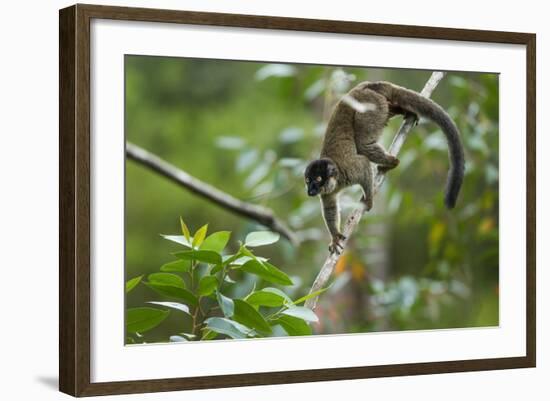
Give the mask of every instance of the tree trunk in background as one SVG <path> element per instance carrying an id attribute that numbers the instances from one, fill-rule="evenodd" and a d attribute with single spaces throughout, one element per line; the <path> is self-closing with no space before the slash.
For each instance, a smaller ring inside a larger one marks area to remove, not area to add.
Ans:
<path id="1" fill-rule="evenodd" d="M 389 276 L 390 265 L 389 244 L 389 227 L 386 219 L 382 220 L 367 225 L 366 236 L 377 238 L 377 241 L 371 242 L 365 251 L 367 264 L 366 268 L 367 272 L 367 280 L 376 279 L 386 283 Z M 368 293 L 365 298 L 367 315 L 371 318 L 377 331 L 384 331 L 389 329 L 389 320 L 387 314 L 377 315 L 372 302 L 372 294 Z M 378 196 L 376 210 L 377 214 L 385 215 L 387 212 L 387 196 L 385 192 L 381 191 Z"/>

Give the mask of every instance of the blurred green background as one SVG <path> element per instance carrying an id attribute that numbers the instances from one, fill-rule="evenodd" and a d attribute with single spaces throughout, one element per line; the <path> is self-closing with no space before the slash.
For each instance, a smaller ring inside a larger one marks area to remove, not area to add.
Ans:
<path id="1" fill-rule="evenodd" d="M 331 289 L 322 295 L 316 312 L 321 322 L 313 327 L 317 334 L 488 326 L 498 325 L 498 162 L 498 74 L 449 72 L 434 92 L 433 99 L 447 109 L 461 130 L 466 156 L 466 175 L 456 209 L 449 211 L 443 207 L 443 190 L 449 165 L 445 137 L 436 125 L 422 119 L 410 134 L 400 154 L 401 166 L 389 173 L 372 211 L 365 215 L 344 256 L 339 260 Z M 137 56 L 126 56 L 126 140 L 146 149 L 192 175 L 240 199 L 270 207 L 304 240 L 297 249 L 284 240 L 260 251 L 294 279 L 296 286 L 282 289 L 293 296 L 306 294 L 328 253 L 329 236 L 325 228 L 318 199 L 306 197 L 302 173 L 307 162 L 319 155 L 325 124 L 338 97 L 362 80 L 387 80 L 420 92 L 431 71 L 323 66 Z M 196 196 L 128 159 L 126 163 L 126 279 L 157 271 L 161 265 L 173 259 L 169 254 L 179 248 L 158 235 L 180 233 L 178 216 L 182 216 L 193 231 L 208 222 L 210 231 L 231 230 L 233 250 L 248 232 L 263 228 Z M 143 285 L 127 295 L 127 307 L 140 306 L 159 297 Z M 178 316 L 174 314 L 151 333 L 150 338 L 162 341 L 179 326 Z M 343 220 L 358 201 L 359 191 L 353 188 L 342 195 Z M 394 117 L 381 141 L 387 148 L 402 120 Z M 243 296 L 254 287 L 254 277 L 242 277 L 234 291 Z"/>

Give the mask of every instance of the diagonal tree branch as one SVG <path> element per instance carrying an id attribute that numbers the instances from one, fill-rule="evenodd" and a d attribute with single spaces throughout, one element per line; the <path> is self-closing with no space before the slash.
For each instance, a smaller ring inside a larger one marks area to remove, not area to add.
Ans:
<path id="1" fill-rule="evenodd" d="M 310 294 L 324 288 L 329 279 L 340 256 L 337 252 L 329 254 L 317 276 L 310 290 Z M 403 122 L 394 138 L 389 150 L 390 154 L 397 156 L 408 135 L 409 132 L 416 122 L 414 116 L 408 116 Z M 345 224 L 342 233 L 346 238 L 343 242 L 343 248 L 345 249 L 348 240 L 360 221 L 362 216 L 366 212 L 365 205 L 361 202 L 359 206 L 352 211 Z M 420 94 L 426 97 L 430 97 L 433 91 L 445 75 L 445 72 L 433 72 Z M 374 180 L 374 187 L 373 192 L 376 194 L 385 180 L 385 173 L 378 172 Z M 312 297 L 306 301 L 305 305 L 312 310 L 316 307 L 318 297 Z"/>
<path id="2" fill-rule="evenodd" d="M 289 240 L 293 245 L 297 245 L 298 241 L 296 235 L 287 227 L 285 223 L 278 218 L 271 209 L 242 201 L 216 188 L 211 185 L 201 181 L 169 163 L 150 152 L 134 144 L 126 142 L 126 154 L 128 158 L 157 173 L 198 195 L 219 206 L 231 212 L 257 222 L 265 226 L 271 230 L 280 234 Z"/>

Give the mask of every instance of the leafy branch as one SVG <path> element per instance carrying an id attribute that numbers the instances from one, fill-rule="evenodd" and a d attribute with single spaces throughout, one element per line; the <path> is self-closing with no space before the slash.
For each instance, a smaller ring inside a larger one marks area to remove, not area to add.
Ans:
<path id="1" fill-rule="evenodd" d="M 321 289 L 325 287 L 341 254 L 337 252 L 332 252 L 328 256 L 320 270 L 310 290 L 309 294 L 314 294 Z M 390 154 L 397 156 L 407 137 L 410 131 L 416 123 L 415 117 L 411 115 L 405 118 L 393 140 L 389 150 Z M 361 202 L 359 206 L 352 211 L 345 224 L 342 233 L 346 238 L 342 243 L 343 246 L 342 253 L 345 248 L 350 237 L 356 228 L 366 210 L 365 205 Z M 422 96 L 429 97 L 443 78 L 445 76 L 445 72 L 433 72 L 421 92 Z M 385 180 L 385 172 L 378 171 L 375 177 L 373 192 L 376 194 Z M 305 306 L 313 310 L 316 306 L 318 296 L 312 296 L 306 302 Z"/>
<path id="2" fill-rule="evenodd" d="M 284 222 L 277 217 L 271 209 L 261 206 L 242 201 L 224 192 L 217 188 L 194 177 L 164 160 L 152 153 L 134 144 L 126 142 L 126 153 L 128 158 L 148 168 L 152 171 L 161 175 L 179 185 L 217 205 L 236 214 L 255 221 L 268 228 L 272 231 L 280 234 L 286 238 L 294 245 L 298 245 L 298 240 L 296 236 Z"/>
<path id="3" fill-rule="evenodd" d="M 186 224 L 181 220 L 182 235 L 163 235 L 165 239 L 183 246 L 183 250 L 172 254 L 176 259 L 161 266 L 159 272 L 149 274 L 145 282 L 143 274 L 126 282 L 126 293 L 130 292 L 141 283 L 166 300 L 146 302 L 152 306 L 128 308 L 126 312 L 126 326 L 127 342 L 134 343 L 146 340 L 145 333 L 157 327 L 174 311 L 185 316 L 178 331 L 168 338 L 172 342 L 210 340 L 218 338 L 253 338 L 258 337 L 312 335 L 310 324 L 319 320 L 313 311 L 301 305 L 310 297 L 319 294 L 310 294 L 293 301 L 283 290 L 273 287 L 257 288 L 257 284 L 262 281 L 281 286 L 293 285 L 291 278 L 264 258 L 255 254 L 255 248 L 272 244 L 279 240 L 279 234 L 267 231 L 249 233 L 235 254 L 226 254 L 225 250 L 231 235 L 230 231 L 218 231 L 207 236 L 207 225 L 202 226 L 192 236 Z M 243 273 L 255 275 L 259 280 L 247 295 L 236 298 L 230 296 L 238 282 Z"/>

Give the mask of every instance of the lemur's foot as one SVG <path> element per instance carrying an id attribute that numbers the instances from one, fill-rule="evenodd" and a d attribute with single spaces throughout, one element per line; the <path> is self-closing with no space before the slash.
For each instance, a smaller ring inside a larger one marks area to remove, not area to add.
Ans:
<path id="1" fill-rule="evenodd" d="M 367 211 L 369 211 L 371 210 L 373 206 L 373 202 L 372 197 L 366 198 L 368 197 L 363 196 L 361 199 L 361 201 L 365 206 Z"/>
<path id="2" fill-rule="evenodd" d="M 378 165 L 377 168 L 378 172 L 384 173 L 395 168 L 399 165 L 400 161 L 397 157 L 393 156 L 392 155 L 390 159 L 389 159 L 387 164 L 382 165 Z"/>
<path id="3" fill-rule="evenodd" d="M 410 112 L 407 111 L 404 116 L 404 118 L 408 118 L 410 117 L 414 119 L 413 126 L 413 127 L 417 126 L 419 121 L 419 117 L 416 113 Z"/>
<path id="4" fill-rule="evenodd" d="M 341 234 L 337 234 L 336 236 L 333 236 L 331 243 L 330 243 L 328 248 L 330 253 L 336 253 L 340 254 L 342 251 L 344 246 L 342 242 L 347 238 L 345 236 Z"/>

